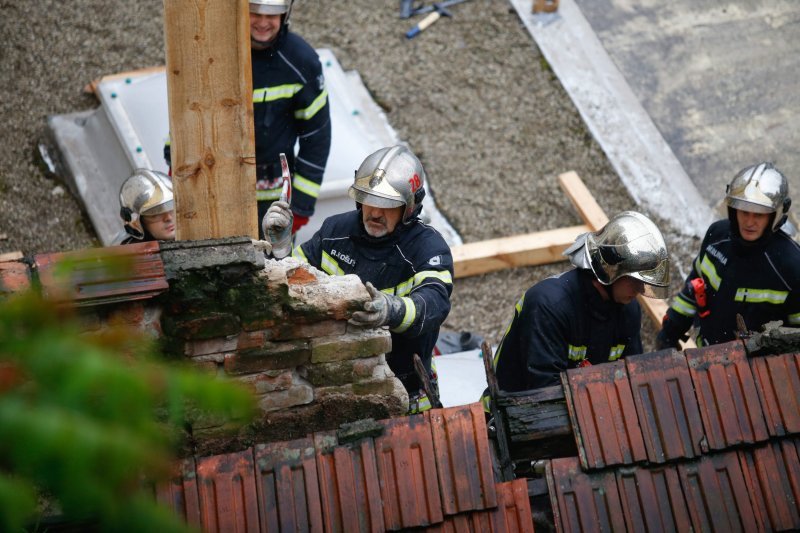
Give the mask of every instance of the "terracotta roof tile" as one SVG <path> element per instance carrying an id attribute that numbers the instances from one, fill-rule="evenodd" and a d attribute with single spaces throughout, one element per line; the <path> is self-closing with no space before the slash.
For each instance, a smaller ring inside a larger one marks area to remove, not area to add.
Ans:
<path id="1" fill-rule="evenodd" d="M 769 443 L 740 453 L 741 461 L 745 479 L 755 508 L 761 511 L 761 519 L 775 530 L 800 530 L 800 439 L 786 440 Z"/>
<path id="2" fill-rule="evenodd" d="M 268 531 L 322 531 L 322 510 L 317 472 L 316 453 L 312 439 L 306 438 L 289 442 L 266 444 L 261 444 L 254 447 L 257 490 L 259 506 L 261 529 Z"/>
<path id="3" fill-rule="evenodd" d="M 708 446 L 712 450 L 723 450 L 729 447 L 746 443 L 754 443 L 766 440 L 768 436 L 766 425 L 757 392 L 754 378 L 744 349 L 741 343 L 729 343 L 700 349 L 685 350 L 685 354 L 696 393 Z"/>
<path id="4" fill-rule="evenodd" d="M 771 436 L 781 436 L 793 433 L 800 433 L 800 353 L 751 358 L 751 363 L 769 432 Z"/>
<path id="5" fill-rule="evenodd" d="M 135 244 L 91 249 L 72 252 L 36 255 L 34 259 L 42 286 L 43 294 L 54 301 L 70 301 L 79 306 L 92 305 L 149 298 L 168 289 L 163 263 L 159 254 L 159 242 L 144 242 Z M 60 278 L 59 264 L 71 266 L 72 270 L 69 279 L 65 280 Z"/>
<path id="6" fill-rule="evenodd" d="M 737 452 L 727 452 L 705 456 L 696 461 L 678 464 L 677 466 L 693 527 L 695 531 L 756 531 L 764 529 L 757 519 L 756 511 L 752 506 Z"/>
<path id="7" fill-rule="evenodd" d="M 335 432 L 315 433 L 315 442 L 318 449 L 317 465 L 325 531 L 336 532 L 384 531 L 383 512 L 381 504 L 381 491 L 376 462 L 375 447 L 373 439 L 364 439 L 357 443 L 333 447 L 323 451 L 319 451 L 323 443 L 327 446 L 330 442 L 335 441 Z"/>
<path id="8" fill-rule="evenodd" d="M 582 467 L 589 469 L 621 464 L 629 464 L 646 460 L 647 456 L 624 361 L 620 361 L 579 369 L 567 371 L 564 388 Z"/>
<path id="9" fill-rule="evenodd" d="M 254 462 L 252 448 L 247 451 L 198 459 L 196 465 L 202 529 L 208 532 L 255 532 L 260 530 L 259 520 L 258 499 L 256 487 Z"/>
<path id="10" fill-rule="evenodd" d="M 434 453 L 432 433 L 428 417 L 420 414 L 385 421 L 385 434 L 375 439 L 375 450 L 377 458 L 378 472 L 381 479 L 381 493 L 386 526 L 388 530 L 424 526 L 441 522 L 443 518 L 441 493 L 437 475 L 437 459 Z"/>
<path id="11" fill-rule="evenodd" d="M 527 483 L 525 479 L 518 479 L 511 482 L 497 484 L 496 491 L 498 504 L 496 508 L 488 510 L 468 512 L 446 517 L 443 523 L 428 527 L 424 531 L 432 533 L 494 533 L 509 532 L 530 533 L 534 532 L 532 516 L 527 491 Z"/>
<path id="12" fill-rule="evenodd" d="M 622 509 L 629 531 L 689 531 L 691 522 L 677 470 L 673 465 L 650 468 L 620 468 L 615 471 L 622 504 Z"/>
<path id="13" fill-rule="evenodd" d="M 687 364 L 683 354 L 675 351 L 663 351 L 629 357 L 625 359 L 639 421 L 642 431 L 649 461 L 657 464 L 677 459 L 696 457 L 702 453 L 703 427 Z"/>
<path id="14" fill-rule="evenodd" d="M 582 471 L 577 457 L 548 460 L 546 473 L 556 530 L 560 532 L 585 531 L 625 531 L 625 525 L 623 514 L 616 511 L 622 508 L 614 471 L 610 469 L 593 473 L 586 473 Z"/>
<path id="15" fill-rule="evenodd" d="M 196 476 L 195 461 L 191 458 L 185 460 L 176 466 L 174 474 L 171 479 L 159 484 L 155 488 L 156 500 L 161 504 L 169 508 L 189 524 L 199 527 L 201 522 L 199 496 Z"/>
<path id="16" fill-rule="evenodd" d="M 366 532 L 428 527 L 433 531 L 484 531 L 503 532 L 534 531 L 526 480 L 495 485 L 483 408 L 477 403 L 467 406 L 433 410 L 424 414 L 375 422 L 383 428 L 383 435 L 340 444 L 336 432 L 319 432 L 310 437 L 293 441 L 258 445 L 244 452 L 214 456 L 185 462 L 175 478 L 156 487 L 156 497 L 181 516 L 206 531 L 289 531 Z"/>
<path id="17" fill-rule="evenodd" d="M 435 409 L 426 413 L 432 430 L 437 470 L 444 514 L 451 515 L 467 511 L 491 508 L 497 505 L 494 477 L 484 414 L 480 404 L 475 403 L 470 405 L 445 409 Z"/>

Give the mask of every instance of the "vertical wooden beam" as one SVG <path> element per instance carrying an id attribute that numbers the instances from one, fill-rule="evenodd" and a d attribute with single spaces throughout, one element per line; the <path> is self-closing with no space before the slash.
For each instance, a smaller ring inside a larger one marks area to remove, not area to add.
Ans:
<path id="1" fill-rule="evenodd" d="M 235 236 L 257 237 L 257 215 L 255 193 L 255 160 L 248 0 L 164 0 L 166 60 L 173 183 L 175 191 L 178 240 L 194 240 Z"/>

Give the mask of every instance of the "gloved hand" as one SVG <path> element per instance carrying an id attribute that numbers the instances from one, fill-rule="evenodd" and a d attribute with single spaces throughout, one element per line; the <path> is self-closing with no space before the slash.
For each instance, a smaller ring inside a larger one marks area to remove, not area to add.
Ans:
<path id="1" fill-rule="evenodd" d="M 656 350 L 662 350 L 671 348 L 680 351 L 681 347 L 678 338 L 670 338 L 666 333 L 665 329 L 662 329 L 657 335 L 655 342 L 655 346 Z"/>
<path id="2" fill-rule="evenodd" d="M 388 324 L 391 316 L 396 316 L 400 313 L 404 313 L 405 305 L 402 300 L 398 297 L 381 292 L 374 287 L 370 282 L 366 282 L 366 288 L 371 298 L 372 299 L 364 303 L 363 310 L 354 312 L 348 323 L 360 327 L 377 328 Z"/>
<path id="3" fill-rule="evenodd" d="M 666 313 L 662 320 L 662 327 L 656 337 L 655 345 L 657 350 L 660 350 L 672 348 L 680 351 L 681 347 L 679 341 L 688 339 L 688 337 L 675 322 L 669 319 L 669 315 Z"/>
<path id="4" fill-rule="evenodd" d="M 262 221 L 262 230 L 264 234 L 272 244 L 272 255 L 279 260 L 287 256 L 291 253 L 292 243 L 292 231 L 293 215 L 288 203 L 283 201 L 275 201 L 270 206 Z"/>

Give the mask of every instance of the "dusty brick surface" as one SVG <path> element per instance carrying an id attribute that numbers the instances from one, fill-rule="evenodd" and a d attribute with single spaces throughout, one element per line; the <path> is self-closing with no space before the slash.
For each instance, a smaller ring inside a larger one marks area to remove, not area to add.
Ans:
<path id="1" fill-rule="evenodd" d="M 366 329 L 354 328 L 347 331 L 344 335 L 311 339 L 311 363 L 321 363 L 368 357 L 391 352 L 391 336 L 387 329 Z"/>
<path id="2" fill-rule="evenodd" d="M 225 357 L 224 366 L 227 373 L 233 375 L 247 374 L 260 372 L 265 370 L 290 369 L 306 364 L 310 359 L 310 351 L 307 341 L 289 341 L 278 343 L 268 343 L 262 348 L 240 351 Z"/>
<path id="3" fill-rule="evenodd" d="M 278 390 L 271 392 L 262 395 L 257 404 L 261 410 L 268 413 L 272 411 L 285 409 L 296 406 L 310 404 L 314 399 L 314 389 L 309 383 L 299 383 L 295 382 L 287 390 Z"/>
<path id="4" fill-rule="evenodd" d="M 10 261 L 8 262 L 0 262 L 0 293 L 9 293 L 22 291 L 30 288 L 30 270 L 27 264 L 20 261 Z"/>

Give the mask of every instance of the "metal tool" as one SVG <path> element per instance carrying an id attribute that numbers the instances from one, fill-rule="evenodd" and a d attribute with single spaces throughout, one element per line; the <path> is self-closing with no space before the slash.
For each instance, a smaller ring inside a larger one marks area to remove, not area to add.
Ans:
<path id="1" fill-rule="evenodd" d="M 287 159 L 284 153 L 280 153 L 279 156 L 281 165 L 283 181 L 282 189 L 279 200 L 290 204 L 292 194 L 291 175 Z"/>
<path id="2" fill-rule="evenodd" d="M 432 5 L 419 7 L 411 10 L 410 16 L 420 15 L 432 12 L 437 9 L 437 5 L 441 8 L 446 8 L 466 1 L 468 0 L 444 0 L 441 2 L 437 2 Z"/>
<path id="3" fill-rule="evenodd" d="M 452 15 L 442 5 L 442 3 L 436 3 L 432 5 L 435 10 L 423 19 L 406 33 L 406 38 L 410 39 L 416 36 L 443 16 L 451 17 Z"/>

